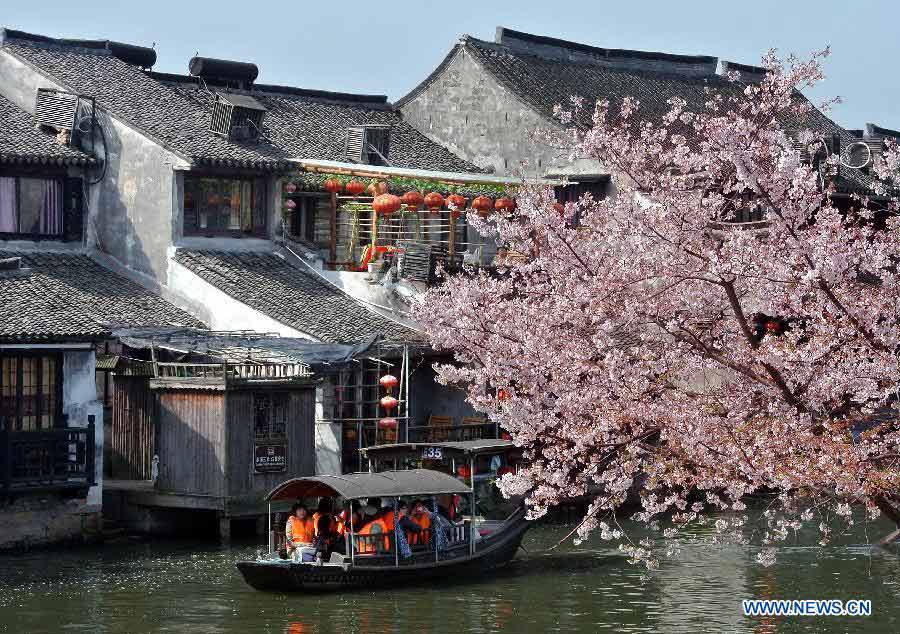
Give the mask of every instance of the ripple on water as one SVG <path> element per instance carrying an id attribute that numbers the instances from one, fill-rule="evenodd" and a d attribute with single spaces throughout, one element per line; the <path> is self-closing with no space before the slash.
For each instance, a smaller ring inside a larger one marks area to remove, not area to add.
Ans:
<path id="1" fill-rule="evenodd" d="M 681 555 L 652 573 L 626 563 L 617 553 L 598 542 L 546 552 L 566 531 L 562 527 L 538 526 L 526 536 L 527 553 L 489 579 L 431 586 L 310 596 L 257 593 L 245 585 L 233 565 L 237 559 L 256 557 L 256 544 L 224 548 L 186 542 L 123 542 L 102 548 L 0 557 L 0 630 L 23 632 L 101 632 L 105 634 L 149 632 L 270 632 L 286 634 L 364 632 L 554 632 L 611 631 L 626 633 L 698 634 L 703 632 L 763 634 L 776 631 L 774 625 L 740 617 L 741 598 L 871 598 L 877 614 L 866 620 L 820 619 L 780 623 L 778 632 L 899 632 L 900 622 L 893 612 L 898 599 L 900 566 L 895 555 L 883 556 L 856 542 L 824 549 L 789 546 L 779 549 L 777 564 L 765 569 L 753 562 L 754 552 L 736 546 L 710 545 L 700 535 L 684 540 Z"/>

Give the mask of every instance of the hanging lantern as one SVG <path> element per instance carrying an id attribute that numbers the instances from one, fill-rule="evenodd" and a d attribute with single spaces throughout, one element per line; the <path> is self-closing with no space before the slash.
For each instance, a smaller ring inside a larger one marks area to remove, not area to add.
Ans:
<path id="1" fill-rule="evenodd" d="M 216 193 L 210 193 L 207 198 L 207 204 L 210 206 L 217 206 L 221 204 L 221 196 Z"/>
<path id="2" fill-rule="evenodd" d="M 384 430 L 396 430 L 398 427 L 398 422 L 395 418 L 391 417 L 386 417 L 378 420 L 378 428 Z"/>
<path id="3" fill-rule="evenodd" d="M 388 183 L 384 181 L 381 181 L 375 184 L 375 188 L 378 195 L 385 194 L 389 193 L 389 187 Z"/>
<path id="4" fill-rule="evenodd" d="M 515 208 L 515 204 L 514 200 L 508 197 L 498 198 L 495 204 L 495 209 L 499 211 L 511 211 Z"/>
<path id="5" fill-rule="evenodd" d="M 458 194 L 452 194 L 447 197 L 447 201 L 448 205 L 454 207 L 459 210 L 464 210 L 466 207 L 467 200 L 465 197 Z"/>
<path id="6" fill-rule="evenodd" d="M 343 188 L 343 184 L 339 180 L 335 179 L 329 179 L 324 182 L 324 186 L 325 190 L 331 193 L 336 194 L 341 192 Z"/>
<path id="7" fill-rule="evenodd" d="M 382 377 L 379 382 L 381 386 L 385 389 L 390 393 L 398 384 L 398 379 L 394 376 L 389 374 Z"/>
<path id="8" fill-rule="evenodd" d="M 504 401 L 509 399 L 510 398 L 510 394 L 506 389 L 502 388 L 500 388 L 497 392 L 497 399 L 500 401 Z"/>
<path id="9" fill-rule="evenodd" d="M 373 209 L 377 214 L 386 215 L 392 214 L 400 209 L 401 205 L 401 200 L 398 196 L 391 194 L 379 194 L 373 201 L 372 205 Z"/>
<path id="10" fill-rule="evenodd" d="M 557 202 L 553 204 L 553 209 L 557 212 L 560 217 L 563 217 L 565 214 L 565 207 L 562 203 Z"/>
<path id="11" fill-rule="evenodd" d="M 472 208 L 476 210 L 481 215 L 486 217 L 494 207 L 494 204 L 491 198 L 482 195 L 475 198 L 472 202 Z"/>
<path id="12" fill-rule="evenodd" d="M 291 199 L 287 199 L 284 204 L 284 208 L 290 211 L 294 210 L 297 206 L 295 202 Z"/>
<path id="13" fill-rule="evenodd" d="M 388 395 L 383 397 L 380 401 L 380 405 L 387 411 L 389 412 L 397 407 L 399 403 L 398 399 L 392 396 Z"/>
<path id="14" fill-rule="evenodd" d="M 411 191 L 404 193 L 401 199 L 404 204 L 411 209 L 415 209 L 422 205 L 424 201 L 423 195 L 418 191 Z"/>
<path id="15" fill-rule="evenodd" d="M 358 181 L 352 180 L 346 184 L 346 191 L 353 196 L 358 196 L 365 191 L 366 188 L 364 184 Z"/>
<path id="16" fill-rule="evenodd" d="M 444 203 L 444 198 L 439 193 L 435 192 L 429 192 L 424 198 L 424 203 L 427 208 L 432 211 L 437 211 L 441 209 Z"/>
<path id="17" fill-rule="evenodd" d="M 780 334 L 782 331 L 782 326 L 780 322 L 773 319 L 774 320 L 769 320 L 765 323 L 765 327 L 768 332 L 774 334 Z"/>
<path id="18" fill-rule="evenodd" d="M 297 191 L 297 186 L 293 182 L 289 181 L 285 183 L 283 188 L 284 192 L 288 194 L 292 194 Z"/>

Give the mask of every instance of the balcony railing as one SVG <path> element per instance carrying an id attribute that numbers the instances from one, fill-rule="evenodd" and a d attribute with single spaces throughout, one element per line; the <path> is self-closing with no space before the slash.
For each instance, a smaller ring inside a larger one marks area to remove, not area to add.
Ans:
<path id="1" fill-rule="evenodd" d="M 0 489 L 7 494 L 20 490 L 37 489 L 82 488 L 95 484 L 94 456 L 95 452 L 94 435 L 94 423 L 90 422 L 86 428 L 65 428 L 36 431 L 0 431 L 0 452 L 4 459 L 0 465 Z"/>
<path id="2" fill-rule="evenodd" d="M 449 425 L 410 426 L 408 430 L 409 434 L 409 442 L 437 442 L 462 441 L 488 439 L 494 439 L 499 437 L 499 430 L 495 423 L 486 422 L 473 424 Z"/>

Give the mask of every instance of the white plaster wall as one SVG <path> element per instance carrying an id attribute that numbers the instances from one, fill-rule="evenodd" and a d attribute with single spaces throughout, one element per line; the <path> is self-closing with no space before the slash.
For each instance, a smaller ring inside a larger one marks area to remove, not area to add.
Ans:
<path id="1" fill-rule="evenodd" d="M 63 355 L 63 413 L 68 415 L 68 427 L 83 428 L 88 427 L 88 415 L 94 415 L 94 432 L 95 453 L 94 460 L 96 485 L 91 487 L 88 492 L 86 505 L 99 507 L 102 502 L 103 450 L 103 408 L 96 394 L 95 369 L 95 353 L 93 349 L 65 351 Z"/>
<path id="2" fill-rule="evenodd" d="M 341 475 L 341 455 L 342 451 L 341 440 L 341 424 L 333 422 L 333 399 L 334 389 L 332 379 L 327 379 L 316 387 L 315 398 L 315 425 L 316 475 Z"/>

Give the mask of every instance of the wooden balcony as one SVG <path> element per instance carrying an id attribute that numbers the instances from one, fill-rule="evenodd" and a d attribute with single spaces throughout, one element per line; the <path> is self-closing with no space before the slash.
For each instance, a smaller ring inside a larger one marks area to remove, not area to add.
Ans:
<path id="1" fill-rule="evenodd" d="M 85 488 L 95 484 L 94 458 L 95 454 L 94 423 L 90 422 L 87 428 L 62 428 L 37 431 L 0 431 L 0 452 L 4 459 L 0 467 L 0 490 L 7 495 L 19 491 L 27 490 Z"/>

